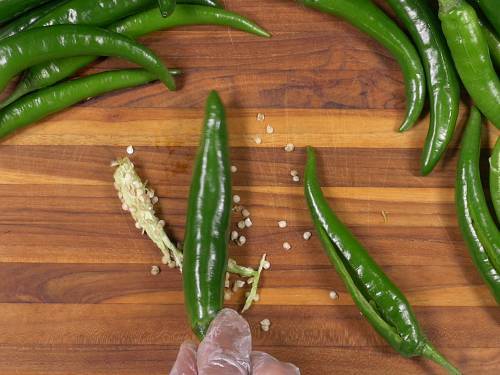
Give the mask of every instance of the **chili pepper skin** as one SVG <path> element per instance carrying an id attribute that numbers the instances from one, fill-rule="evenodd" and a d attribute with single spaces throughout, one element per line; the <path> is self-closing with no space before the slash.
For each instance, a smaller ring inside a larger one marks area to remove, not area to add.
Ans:
<path id="1" fill-rule="evenodd" d="M 73 80 L 63 82 L 46 88 L 27 95 L 0 111 L 0 138 L 4 137 L 16 130 L 51 115 L 79 102 L 83 101 L 89 98 L 98 96 L 111 91 L 132 87 L 148 83 L 158 79 L 152 74 L 142 69 L 129 69 L 125 70 L 108 71 Z"/>
<path id="2" fill-rule="evenodd" d="M 91 26 L 75 25 L 57 25 L 50 27 L 43 27 L 29 30 L 15 35 L 0 42 L 0 91 L 4 89 L 10 79 L 18 73 L 31 66 L 48 60 L 85 54 L 122 57 L 142 66 L 157 76 L 170 90 L 175 90 L 175 83 L 172 76 L 156 55 L 149 49 L 122 35 Z"/>
<path id="3" fill-rule="evenodd" d="M 313 221 L 326 252 L 362 313 L 376 330 L 394 349 L 405 357 L 424 356 L 434 361 L 444 367 L 451 373 L 455 374 L 459 373 L 428 341 L 420 329 L 418 322 L 406 298 L 403 294 L 383 272 L 349 230 L 337 217 L 331 209 L 322 193 L 317 177 L 316 168 L 316 160 L 314 150 L 308 146 L 304 181 L 306 198 Z"/>
<path id="4" fill-rule="evenodd" d="M 32 8 L 37 7 L 51 0 L 0 0 L 0 23 L 7 21 L 25 12 Z"/>
<path id="5" fill-rule="evenodd" d="M 225 113 L 221 100 L 216 92 L 212 91 L 207 100 L 204 127 L 194 166 L 192 180 L 189 194 L 184 243 L 184 261 L 182 269 L 185 303 L 190 323 L 193 330 L 200 339 L 204 337 L 211 321 L 217 313 L 223 306 L 223 293 L 228 256 L 227 249 L 229 238 L 229 230 L 231 206 L 231 176 L 229 160 L 229 151 Z"/>
<path id="6" fill-rule="evenodd" d="M 490 159 L 490 191 L 496 215 L 498 221 L 500 221 L 500 138 L 498 138 L 492 155 Z"/>
<path id="7" fill-rule="evenodd" d="M 223 8 L 224 7 L 220 4 L 219 0 L 181 0 L 183 1 L 178 0 L 179 3 L 189 4 L 200 5 L 215 7 L 219 8 Z"/>
<path id="8" fill-rule="evenodd" d="M 158 0 L 158 6 L 160 10 L 161 15 L 164 17 L 168 17 L 174 11 L 176 4 L 176 0 Z"/>
<path id="9" fill-rule="evenodd" d="M 483 11 L 484 14 L 495 29 L 496 33 L 500 35 L 500 12 L 498 8 L 499 4 L 497 0 L 474 0 L 474 2 L 478 4 L 479 8 Z"/>
<path id="10" fill-rule="evenodd" d="M 168 29 L 180 26 L 195 25 L 216 25 L 227 26 L 260 36 L 266 37 L 270 36 L 266 31 L 242 16 L 222 9 L 211 7 L 192 5 L 177 4 L 176 8 L 172 14 L 166 18 L 161 17 L 155 7 L 124 19 L 110 26 L 109 30 L 134 38 L 156 31 Z M 18 98 L 30 92 L 53 84 L 72 75 L 96 59 L 96 56 L 82 56 L 53 61 L 46 64 L 41 64 L 31 68 L 25 74 L 10 97 L 0 104 L 1 108 L 13 102 Z"/>
<path id="11" fill-rule="evenodd" d="M 439 0 L 439 16 L 444 33 L 459 75 L 465 87 L 479 109 L 496 127 L 500 129 L 500 81 L 495 71 L 491 61 L 488 47 L 476 13 L 470 5 L 462 0 Z"/>
<path id="12" fill-rule="evenodd" d="M 36 23 L 40 19 L 53 11 L 63 4 L 68 2 L 70 0 L 56 0 L 48 3 L 30 12 L 24 14 L 7 24 L 0 28 L 0 40 L 26 30 Z"/>
<path id="13" fill-rule="evenodd" d="M 421 173 L 425 175 L 429 174 L 441 158 L 453 135 L 458 115 L 460 98 L 460 84 L 437 16 L 426 1 L 418 0 L 386 0 L 407 29 L 416 46 L 422 60 L 425 72 L 430 105 L 430 120 L 429 129 L 421 157 Z"/>
<path id="14" fill-rule="evenodd" d="M 490 26 L 485 23 L 482 23 L 482 29 L 489 48 L 490 55 L 493 63 L 500 72 L 500 38 L 491 30 Z"/>
<path id="15" fill-rule="evenodd" d="M 497 302 L 500 303 L 500 273 L 494 262 L 495 256 L 498 261 L 498 231 L 493 222 L 485 202 L 484 194 L 482 190 L 479 172 L 479 164 L 481 133 L 481 115 L 477 109 L 473 107 L 462 138 L 462 142 L 457 169 L 456 188 L 456 203 L 459 226 L 475 265 L 486 283 L 490 288 Z M 489 234 L 484 232 L 491 230 Z"/>
<path id="16" fill-rule="evenodd" d="M 405 80 L 407 103 L 406 117 L 399 131 L 407 130 L 413 126 L 418 119 L 423 109 L 425 96 L 425 74 L 417 52 L 408 38 L 390 18 L 370 0 L 297 0 L 306 6 L 324 12 L 343 18 L 359 29 L 375 39 L 391 52 L 402 68 Z"/>

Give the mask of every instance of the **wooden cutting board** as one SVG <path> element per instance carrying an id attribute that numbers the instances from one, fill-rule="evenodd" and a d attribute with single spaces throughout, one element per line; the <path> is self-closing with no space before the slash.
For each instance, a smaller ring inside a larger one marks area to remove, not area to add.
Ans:
<path id="1" fill-rule="evenodd" d="M 263 278 L 260 302 L 245 315 L 252 327 L 254 347 L 299 366 L 304 374 L 436 374 L 444 372 L 428 361 L 403 359 L 384 343 L 359 313 L 322 250 L 315 233 L 309 241 L 302 240 L 302 233 L 312 229 L 300 182 L 292 182 L 290 170 L 304 171 L 304 145 L 318 146 L 320 178 L 333 208 L 365 245 L 394 282 L 405 292 L 430 340 L 466 374 L 498 374 L 500 370 L 499 310 L 472 264 L 456 224 L 453 193 L 457 143 L 431 177 L 420 177 L 418 171 L 420 148 L 425 136 L 428 118 L 404 135 L 395 131 L 404 114 L 405 102 L 401 71 L 387 51 L 343 21 L 301 8 L 290 1 L 264 1 L 230 0 L 226 7 L 251 17 L 275 35 L 269 41 L 221 27 L 192 27 L 154 34 L 142 39 L 171 66 L 184 69 L 178 92 L 167 92 L 161 83 L 109 95 L 68 110 L 1 142 L 0 152 L 0 375 L 82 374 L 135 375 L 168 374 L 181 342 L 190 337 L 183 305 L 180 272 L 163 267 L 159 276 L 150 276 L 150 266 L 160 264 L 159 250 L 135 229 L 131 217 L 122 212 L 112 184 L 111 160 L 125 155 L 126 146 L 133 145 L 136 151 L 132 158 L 141 176 L 149 181 L 160 195 L 161 213 L 173 238 L 182 239 L 191 168 L 202 122 L 204 101 L 210 89 L 218 89 L 228 109 L 233 163 L 239 169 L 234 175 L 234 191 L 251 213 L 254 225 L 245 231 L 248 242 L 244 247 L 230 246 L 230 252 L 240 263 L 255 266 L 264 251 L 273 265 Z M 122 61 L 108 60 L 93 66 L 92 71 L 129 66 Z M 258 322 L 266 317 L 272 321 L 271 331 L 262 333 Z M 230 303 L 238 308 L 244 297 L 238 294 Z M 489 126 L 489 145 L 499 135 Z M 296 150 L 286 154 L 283 147 L 292 142 Z M 332 289 L 341 296 L 337 301 L 328 297 Z M 286 229 L 278 229 L 278 220 L 288 221 Z M 264 131 L 268 123 L 275 128 L 271 136 Z M 281 246 L 287 240 L 293 248 L 287 252 Z M 257 121 L 257 113 L 265 114 L 265 121 Z M 258 135 L 263 141 L 258 146 L 253 139 Z"/>

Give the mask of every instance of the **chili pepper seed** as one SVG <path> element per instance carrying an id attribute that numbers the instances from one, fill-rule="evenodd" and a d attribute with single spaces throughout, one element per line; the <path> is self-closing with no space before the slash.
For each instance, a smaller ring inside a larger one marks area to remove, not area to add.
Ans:
<path id="1" fill-rule="evenodd" d="M 159 274 L 161 270 L 160 269 L 158 266 L 154 265 L 152 266 L 150 271 L 151 275 L 155 276 Z"/>
<path id="2" fill-rule="evenodd" d="M 330 299 L 335 300 L 339 298 L 338 294 L 334 291 L 331 291 L 329 294 Z"/>
<path id="3" fill-rule="evenodd" d="M 241 199 L 239 195 L 233 195 L 233 202 L 237 204 L 238 203 L 242 200 Z"/>
<path id="4" fill-rule="evenodd" d="M 230 168 L 230 169 L 232 173 L 236 173 L 238 170 L 238 168 L 234 165 L 233 164 Z"/>
<path id="5" fill-rule="evenodd" d="M 274 129 L 271 125 L 267 125 L 266 128 L 266 133 L 268 134 L 272 134 L 274 133 Z"/>
<path id="6" fill-rule="evenodd" d="M 310 239 L 312 235 L 312 233 L 308 231 L 307 231 L 303 233 L 303 237 L 305 241 L 306 239 L 306 241 Z"/>
<path id="7" fill-rule="evenodd" d="M 285 220 L 282 220 L 278 221 L 278 224 L 279 228 L 283 228 L 287 227 L 287 221 Z"/>
<path id="8" fill-rule="evenodd" d="M 247 227 L 251 227 L 253 224 L 250 218 L 248 216 L 244 221 L 245 226 Z"/>
<path id="9" fill-rule="evenodd" d="M 283 246 L 283 249 L 288 251 L 289 250 L 291 249 L 291 246 L 289 242 L 284 242 L 282 246 Z"/>
<path id="10" fill-rule="evenodd" d="M 239 221 L 237 225 L 239 229 L 243 229 L 247 226 L 246 225 L 244 220 L 240 220 L 242 221 Z"/>
<path id="11" fill-rule="evenodd" d="M 267 332 L 269 331 L 271 324 L 270 320 L 266 318 L 261 321 L 260 324 L 262 331 Z"/>
<path id="12" fill-rule="evenodd" d="M 264 121 L 265 117 L 266 116 L 262 113 L 258 113 L 257 116 L 257 121 Z"/>
<path id="13" fill-rule="evenodd" d="M 126 150 L 127 154 L 132 155 L 134 153 L 134 149 L 132 145 L 129 145 Z"/>
<path id="14" fill-rule="evenodd" d="M 255 136 L 254 140 L 257 145 L 258 143 L 258 145 L 262 143 L 262 138 L 259 136 Z"/>
<path id="15" fill-rule="evenodd" d="M 243 217 L 247 217 L 246 218 L 250 216 L 250 214 L 249 210 L 245 209 L 244 208 L 241 212 Z"/>
<path id="16" fill-rule="evenodd" d="M 284 149 L 286 152 L 290 152 L 294 151 L 295 147 L 292 143 L 288 143 L 284 148 Z"/>

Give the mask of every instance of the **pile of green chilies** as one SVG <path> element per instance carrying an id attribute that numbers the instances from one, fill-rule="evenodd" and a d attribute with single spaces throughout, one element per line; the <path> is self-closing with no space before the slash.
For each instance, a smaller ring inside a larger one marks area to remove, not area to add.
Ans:
<path id="1" fill-rule="evenodd" d="M 5 136 L 20 128 L 86 99 L 114 90 L 137 86 L 160 79 L 170 90 L 175 90 L 174 74 L 180 70 L 169 71 L 155 53 L 133 40 L 137 37 L 160 30 L 189 25 L 214 25 L 225 26 L 264 37 L 270 36 L 267 32 L 243 16 L 222 9 L 216 0 L 181 0 L 177 1 L 133 0 L 124 0 L 118 3 L 113 0 L 94 2 L 83 0 L 53 0 L 31 10 L 30 1 L 25 1 L 25 12 L 19 15 L 19 1 L 0 0 L 0 9 L 10 9 L 10 17 L 19 16 L 0 28 L 0 93 L 15 75 L 22 73 L 20 81 L 12 94 L 0 103 L 0 138 Z M 115 56 L 127 59 L 141 66 L 141 70 L 131 69 L 101 73 L 73 80 L 65 81 L 94 61 L 98 56 Z M 4 21 L 9 19 L 6 15 L 0 19 Z"/>

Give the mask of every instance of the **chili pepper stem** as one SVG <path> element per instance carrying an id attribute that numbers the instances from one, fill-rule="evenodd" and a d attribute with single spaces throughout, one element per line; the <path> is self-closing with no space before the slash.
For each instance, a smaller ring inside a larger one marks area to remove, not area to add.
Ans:
<path id="1" fill-rule="evenodd" d="M 448 12 L 458 6 L 462 0 L 438 0 L 439 4 L 443 11 Z"/>
<path id="2" fill-rule="evenodd" d="M 422 355 L 438 364 L 447 370 L 450 374 L 459 375 L 462 373 L 448 361 L 431 343 L 427 342 L 423 348 Z"/>

